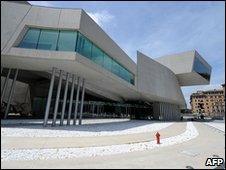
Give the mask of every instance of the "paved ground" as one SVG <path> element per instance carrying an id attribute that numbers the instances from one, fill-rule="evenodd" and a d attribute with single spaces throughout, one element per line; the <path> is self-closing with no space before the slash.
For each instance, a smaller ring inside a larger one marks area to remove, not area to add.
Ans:
<path id="1" fill-rule="evenodd" d="M 186 166 L 191 166 L 194 168 L 209 168 L 205 166 L 206 158 L 216 155 L 225 159 L 225 135 L 223 132 L 199 122 L 195 122 L 194 124 L 200 134 L 195 138 L 183 143 L 165 147 L 161 147 L 151 150 L 113 155 L 101 156 L 82 158 L 77 158 L 58 160 L 44 160 L 22 161 L 2 161 L 2 168 L 186 168 Z M 68 146 L 78 146 L 83 147 L 95 145 L 98 143 L 101 145 L 110 145 L 118 143 L 139 142 L 147 140 L 153 140 L 154 131 L 147 133 L 142 133 L 125 135 L 115 136 L 83 137 L 68 139 L 70 138 L 63 138 L 56 142 L 52 139 L 40 138 L 41 141 L 46 141 L 43 143 L 41 142 L 31 141 L 36 138 L 28 138 L 29 142 L 25 144 L 19 144 L 23 139 L 6 137 L 2 138 L 2 149 L 7 148 L 29 148 L 28 144 L 34 147 L 40 147 L 44 148 L 52 144 L 55 148 Z M 186 122 L 177 122 L 166 128 L 160 130 L 161 137 L 164 138 L 178 135 L 185 132 Z M 72 143 L 74 139 L 76 143 Z M 62 143 L 66 144 L 62 145 Z"/>
<path id="2" fill-rule="evenodd" d="M 221 131 L 225 132 L 225 120 L 216 120 L 206 123 L 204 124 L 206 124 Z"/>
<path id="3" fill-rule="evenodd" d="M 143 132 L 145 133 L 140 133 L 124 135 L 110 136 L 105 136 L 93 137 L 95 136 L 87 137 L 60 137 L 62 138 L 56 137 L 38 137 L 34 138 L 24 137 L 5 137 L 1 139 L 2 143 L 1 147 L 4 149 L 18 149 L 39 148 L 56 148 L 75 147 L 79 147 L 100 146 L 112 145 L 123 144 L 134 143 L 139 142 L 143 142 L 153 140 L 155 139 L 155 133 L 157 132 Z M 175 136 L 184 132 L 186 124 L 184 123 L 176 123 L 166 128 L 159 130 L 159 134 L 160 133 L 162 138 L 166 138 L 168 137 Z"/>

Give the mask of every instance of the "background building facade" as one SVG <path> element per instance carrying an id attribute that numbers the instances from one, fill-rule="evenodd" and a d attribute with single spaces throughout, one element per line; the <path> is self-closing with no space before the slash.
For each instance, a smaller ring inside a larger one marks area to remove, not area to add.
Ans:
<path id="1" fill-rule="evenodd" d="M 197 92 L 192 94 L 190 98 L 190 102 L 192 111 L 192 113 L 201 113 L 205 115 L 205 116 L 214 117 L 224 117 L 225 115 L 225 102 L 224 100 L 225 98 L 223 89 L 217 89 L 219 90 L 213 89 L 215 90 L 201 91 L 197 91 Z"/>

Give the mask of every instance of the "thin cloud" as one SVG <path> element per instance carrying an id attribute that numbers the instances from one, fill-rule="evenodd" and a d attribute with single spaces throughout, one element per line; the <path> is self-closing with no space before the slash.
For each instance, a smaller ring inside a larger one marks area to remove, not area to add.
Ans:
<path id="1" fill-rule="evenodd" d="M 105 10 L 101 11 L 95 12 L 88 12 L 88 14 L 99 26 L 103 27 L 104 25 L 104 24 L 108 23 L 114 19 L 114 16 L 107 11 Z"/>

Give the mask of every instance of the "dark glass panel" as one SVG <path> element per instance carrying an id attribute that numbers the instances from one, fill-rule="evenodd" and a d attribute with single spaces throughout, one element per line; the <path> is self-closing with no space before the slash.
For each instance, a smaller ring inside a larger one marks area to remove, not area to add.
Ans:
<path id="1" fill-rule="evenodd" d="M 210 78 L 211 70 L 204 65 L 196 56 L 195 58 L 194 65 L 193 69 L 194 67 L 194 71 L 195 71 L 199 74 L 204 78 L 208 80 L 209 82 Z"/>

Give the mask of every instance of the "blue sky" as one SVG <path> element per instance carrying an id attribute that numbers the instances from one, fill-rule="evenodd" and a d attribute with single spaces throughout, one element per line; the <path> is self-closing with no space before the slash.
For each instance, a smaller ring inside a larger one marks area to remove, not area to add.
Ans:
<path id="1" fill-rule="evenodd" d="M 189 100 L 190 94 L 199 90 L 205 90 L 217 88 L 221 88 L 221 84 L 225 82 L 225 2 L 207 1 L 197 2 L 192 1 L 188 2 L 181 2 L 177 1 L 173 2 L 162 2 L 146 1 L 140 2 L 136 1 L 126 2 L 113 1 L 109 2 L 101 1 L 99 2 L 91 1 L 30 1 L 31 4 L 36 5 L 69 8 L 83 8 L 102 28 L 136 63 L 136 51 L 138 50 L 152 58 L 156 58 L 165 55 L 196 49 L 212 67 L 212 75 L 210 85 L 193 86 L 187 87 L 181 87 L 186 100 L 188 108 L 190 107 Z"/>

